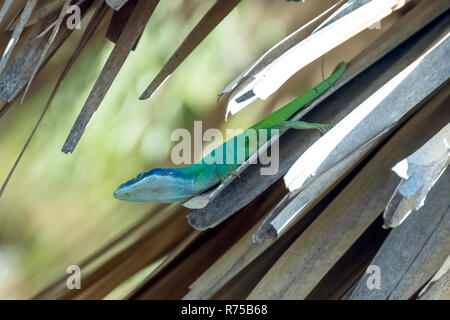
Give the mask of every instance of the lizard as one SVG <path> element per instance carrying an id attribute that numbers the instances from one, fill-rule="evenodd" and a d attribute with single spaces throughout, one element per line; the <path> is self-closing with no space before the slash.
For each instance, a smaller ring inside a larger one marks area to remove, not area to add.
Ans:
<path id="1" fill-rule="evenodd" d="M 188 166 L 172 168 L 157 168 L 141 173 L 136 177 L 120 185 L 112 195 L 117 199 L 127 201 L 169 203 L 180 201 L 190 197 L 198 195 L 208 190 L 218 184 L 227 176 L 234 173 L 242 162 L 238 161 L 238 155 L 246 159 L 264 143 L 259 137 L 252 143 L 245 138 L 250 130 L 267 130 L 266 137 L 270 139 L 272 132 L 282 133 L 290 128 L 299 129 L 318 129 L 323 135 L 332 125 L 288 120 L 295 113 L 309 104 L 338 80 L 345 70 L 346 62 L 340 62 L 331 75 L 305 94 L 295 99 L 257 123 L 242 133 L 228 140 L 208 154 L 198 162 Z M 226 161 L 231 156 L 231 161 Z M 224 161 L 220 161 L 223 157 Z"/>

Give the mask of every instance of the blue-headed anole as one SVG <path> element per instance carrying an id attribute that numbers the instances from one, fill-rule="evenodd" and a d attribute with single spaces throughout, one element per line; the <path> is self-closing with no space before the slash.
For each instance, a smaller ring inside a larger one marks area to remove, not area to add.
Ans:
<path id="1" fill-rule="evenodd" d="M 197 163 L 185 167 L 161 169 L 157 168 L 140 174 L 135 178 L 121 185 L 114 193 L 115 198 L 128 201 L 146 201 L 164 203 L 169 203 L 178 201 L 201 194 L 221 182 L 227 175 L 232 174 L 243 163 L 237 160 L 240 153 L 245 159 L 259 148 L 266 141 L 262 141 L 258 138 L 255 143 L 246 142 L 245 136 L 248 130 L 267 130 L 266 136 L 269 140 L 273 129 L 277 129 L 280 134 L 290 128 L 299 129 L 316 129 L 324 133 L 331 125 L 311 123 L 299 121 L 287 121 L 291 116 L 311 102 L 338 80 L 346 68 L 346 64 L 342 61 L 329 77 L 305 94 L 297 98 L 257 123 L 239 135 L 229 140 L 214 150 Z M 223 157 L 223 161 L 216 161 L 218 153 Z M 233 154 L 230 162 L 229 157 L 231 152 Z"/>

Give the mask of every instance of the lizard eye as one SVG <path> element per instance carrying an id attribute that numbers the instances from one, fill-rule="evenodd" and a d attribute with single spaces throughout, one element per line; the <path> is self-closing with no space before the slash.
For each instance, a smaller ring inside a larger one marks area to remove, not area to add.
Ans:
<path id="1" fill-rule="evenodd" d="M 167 171 L 162 173 L 161 172 L 161 176 L 174 176 L 175 174 L 175 173 L 171 171 Z"/>

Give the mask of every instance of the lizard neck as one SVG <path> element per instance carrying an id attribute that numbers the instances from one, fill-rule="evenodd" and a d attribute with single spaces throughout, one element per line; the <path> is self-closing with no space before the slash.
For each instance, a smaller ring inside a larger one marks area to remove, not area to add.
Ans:
<path id="1" fill-rule="evenodd" d="M 203 160 L 200 162 L 187 167 L 179 168 L 180 171 L 185 173 L 189 175 L 193 178 L 192 190 L 191 191 L 193 195 L 197 195 L 206 191 L 211 188 L 215 185 L 221 182 L 221 179 L 215 163 L 210 165 L 203 162 Z"/>

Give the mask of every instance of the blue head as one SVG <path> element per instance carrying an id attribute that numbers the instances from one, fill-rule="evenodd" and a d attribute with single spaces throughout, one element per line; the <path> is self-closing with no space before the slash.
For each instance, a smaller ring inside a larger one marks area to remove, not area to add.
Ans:
<path id="1" fill-rule="evenodd" d="M 141 202 L 146 201 L 162 203 L 169 203 L 179 201 L 196 194 L 195 190 L 195 178 L 179 169 L 162 169 L 158 168 L 140 174 L 135 178 L 121 185 L 114 193 L 114 197 L 120 200 Z"/>

